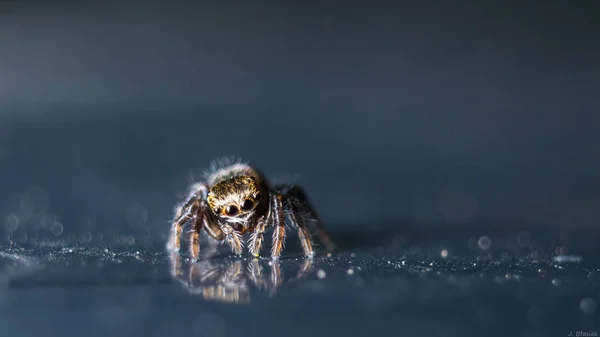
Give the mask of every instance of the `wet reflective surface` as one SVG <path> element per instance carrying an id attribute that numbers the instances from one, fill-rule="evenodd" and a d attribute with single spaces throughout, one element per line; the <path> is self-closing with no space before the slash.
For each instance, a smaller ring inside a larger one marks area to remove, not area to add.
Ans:
<path id="1" fill-rule="evenodd" d="M 568 336 L 570 331 L 595 331 L 598 327 L 598 296 L 600 292 L 600 266 L 596 257 L 583 250 L 569 255 L 518 245 L 510 256 L 504 246 L 510 240 L 493 237 L 479 238 L 477 247 L 444 246 L 434 242 L 410 245 L 397 238 L 395 243 L 359 247 L 307 260 L 292 251 L 277 263 L 264 259 L 233 257 L 222 247 L 209 259 L 190 264 L 185 254 L 167 254 L 159 246 L 145 250 L 127 246 L 107 248 L 89 246 L 59 247 L 4 248 L 0 254 L 3 277 L 0 298 L 1 333 L 7 336 L 35 336 L 51 329 L 55 335 L 127 336 L 131 335 L 160 336 L 175 334 L 188 334 L 198 336 L 328 336 L 335 334 L 362 336 L 373 333 L 390 335 L 473 336 L 483 334 L 491 336 Z M 527 237 L 532 245 L 538 236 L 534 233 Z"/>
<path id="2" fill-rule="evenodd" d="M 181 282 L 190 293 L 200 295 L 206 300 L 214 300 L 239 304 L 250 304 L 252 287 L 259 291 L 267 291 L 270 296 L 274 296 L 283 283 L 287 283 L 282 273 L 281 262 L 276 260 L 268 262 L 269 273 L 265 276 L 264 265 L 259 259 L 253 258 L 246 261 L 242 259 L 237 259 L 230 261 L 219 260 L 215 261 L 207 259 L 185 265 L 178 253 L 170 253 L 170 260 L 171 276 Z M 312 270 L 314 259 L 305 259 L 300 265 L 296 276 L 290 282 L 304 278 Z M 324 271 L 320 271 L 319 275 L 323 275 Z"/>

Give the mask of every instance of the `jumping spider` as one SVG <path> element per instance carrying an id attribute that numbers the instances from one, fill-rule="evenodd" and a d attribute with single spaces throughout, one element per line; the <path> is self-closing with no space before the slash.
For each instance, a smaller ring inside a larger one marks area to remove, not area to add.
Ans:
<path id="1" fill-rule="evenodd" d="M 202 229 L 215 240 L 227 242 L 235 254 L 241 255 L 243 250 L 242 235 L 250 234 L 247 250 L 255 257 L 259 256 L 265 230 L 273 225 L 271 258 L 275 260 L 279 258 L 285 241 L 286 213 L 297 230 L 306 257 L 313 257 L 314 251 L 308 224 L 315 223 L 321 240 L 328 251 L 332 251 L 335 246 L 317 214 L 309 202 L 302 188 L 296 185 L 282 185 L 270 186 L 261 172 L 248 165 L 240 162 L 222 164 L 221 167 L 216 167 L 207 176 L 206 182 L 193 184 L 189 195 L 185 202 L 177 208 L 167 248 L 172 251 L 178 251 L 180 247 L 180 239 L 183 225 L 190 220 L 192 226 L 189 243 L 190 258 L 197 261 L 199 253 L 199 235 Z"/>

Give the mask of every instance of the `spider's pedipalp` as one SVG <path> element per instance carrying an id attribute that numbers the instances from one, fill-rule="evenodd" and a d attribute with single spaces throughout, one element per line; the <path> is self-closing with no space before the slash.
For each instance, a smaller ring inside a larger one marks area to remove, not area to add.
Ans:
<path id="1" fill-rule="evenodd" d="M 263 235 L 264 229 L 265 231 L 266 222 L 264 218 L 259 219 L 258 223 L 254 231 L 251 235 L 249 240 L 248 249 L 251 254 L 255 257 L 259 257 L 261 248 L 262 247 Z"/>
<path id="2" fill-rule="evenodd" d="M 204 229 L 210 237 L 217 241 L 223 241 L 226 236 L 214 215 L 211 213 L 206 202 L 203 202 L 203 206 L 205 210 L 205 215 L 203 219 L 203 227 Z"/>
<path id="3" fill-rule="evenodd" d="M 225 238 L 231 249 L 236 255 L 241 255 L 243 251 L 244 245 L 243 247 L 242 234 L 237 231 L 229 224 L 221 224 L 221 229 L 224 234 Z"/>

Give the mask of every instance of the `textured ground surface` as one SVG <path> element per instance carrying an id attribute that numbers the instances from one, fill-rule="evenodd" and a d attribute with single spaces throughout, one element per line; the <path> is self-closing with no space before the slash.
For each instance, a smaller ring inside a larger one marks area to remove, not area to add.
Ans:
<path id="1" fill-rule="evenodd" d="M 82 336 L 164 336 L 169 335 L 220 336 L 368 336 L 568 336 L 570 331 L 597 331 L 600 269 L 595 261 L 578 254 L 564 255 L 532 253 L 523 234 L 514 240 L 516 247 L 511 251 L 504 247 L 512 240 L 484 237 L 477 240 L 475 247 L 443 246 L 433 242 L 411 245 L 398 236 L 391 245 L 367 245 L 316 258 L 311 266 L 293 251 L 278 264 L 221 254 L 206 262 L 195 263 L 191 269 L 184 255 L 168 256 L 158 245 L 155 249 L 84 247 L 62 247 L 4 248 L 0 254 L 2 285 L 0 289 L 0 336 Z M 494 251 L 494 245 L 503 247 Z"/>

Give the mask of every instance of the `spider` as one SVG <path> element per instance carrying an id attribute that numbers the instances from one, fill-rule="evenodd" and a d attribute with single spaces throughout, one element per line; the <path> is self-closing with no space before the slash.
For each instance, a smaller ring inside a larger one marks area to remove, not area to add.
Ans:
<path id="1" fill-rule="evenodd" d="M 206 174 L 207 178 L 205 182 L 196 183 L 191 186 L 188 198 L 176 209 L 167 249 L 171 251 L 179 251 L 182 228 L 185 223 L 191 222 L 189 245 L 190 258 L 198 261 L 199 251 L 199 234 L 204 229 L 209 236 L 218 241 L 226 241 L 235 255 L 242 255 L 244 247 L 243 234 L 250 234 L 247 249 L 253 256 L 259 257 L 265 230 L 273 226 L 271 254 L 273 260 L 279 259 L 284 244 L 286 232 L 286 214 L 297 229 L 305 257 L 314 257 L 314 250 L 308 225 L 314 222 L 321 240 L 330 253 L 335 247 L 330 236 L 301 187 L 296 185 L 279 185 L 271 186 L 266 180 L 263 174 L 249 165 L 239 162 L 223 162 L 219 165 L 213 164 L 213 169 Z"/>

